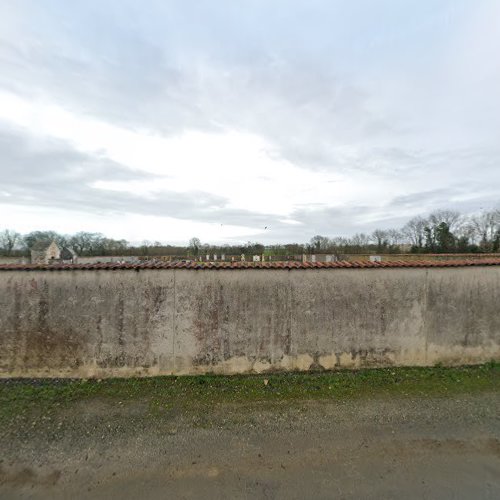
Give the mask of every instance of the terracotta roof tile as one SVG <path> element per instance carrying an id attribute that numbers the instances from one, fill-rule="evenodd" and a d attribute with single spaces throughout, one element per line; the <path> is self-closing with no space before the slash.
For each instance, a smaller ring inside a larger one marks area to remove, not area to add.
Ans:
<path id="1" fill-rule="evenodd" d="M 282 262 L 220 262 L 216 263 L 204 262 L 154 262 L 126 263 L 59 264 L 0 264 L 0 271 L 11 271 L 15 270 L 34 271 L 86 270 L 122 270 L 161 269 L 182 269 L 197 270 L 212 269 L 223 270 L 256 269 L 272 270 L 283 269 L 287 270 L 294 269 L 330 269 L 347 268 L 351 269 L 370 268 L 417 268 L 483 266 L 500 266 L 500 258 L 489 258 L 491 259 L 471 260 L 462 259 L 458 260 L 428 261 L 423 260 L 413 261 L 397 261 L 375 262 L 366 261 L 308 262 L 303 263 L 294 261 Z"/>

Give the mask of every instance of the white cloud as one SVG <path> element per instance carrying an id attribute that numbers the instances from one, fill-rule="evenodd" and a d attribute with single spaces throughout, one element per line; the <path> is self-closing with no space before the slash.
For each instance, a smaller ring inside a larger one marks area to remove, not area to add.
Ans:
<path id="1" fill-rule="evenodd" d="M 90 216 L 84 211 L 75 210 L 61 218 L 60 210 L 43 207 L 37 207 L 37 213 L 34 217 L 33 207 L 16 205 L 16 214 L 12 214 L 12 206 L 0 203 L 0 211 L 4 214 L 9 214 L 9 225 L 22 233 L 43 229 L 51 229 L 64 234 L 71 234 L 79 231 L 100 232 L 111 238 L 120 239 L 126 237 L 130 241 L 137 243 L 145 240 L 167 242 L 174 244 L 185 244 L 194 235 L 205 241 L 215 241 L 224 243 L 252 237 L 261 232 L 260 228 L 254 230 L 241 226 L 183 220 L 168 217 L 154 216 L 146 216 L 135 214 L 125 214 L 115 217 L 107 215 L 103 216 L 95 215 Z"/>
<path id="2" fill-rule="evenodd" d="M 280 157 L 274 146 L 259 136 L 245 132 L 223 130 L 216 132 L 187 131 L 172 137 L 164 137 L 141 131 L 125 129 L 90 118 L 74 115 L 58 106 L 42 102 L 29 102 L 4 92 L 0 94 L 0 117 L 14 125 L 27 129 L 29 133 L 67 141 L 80 151 L 104 157 L 117 163 L 146 173 L 155 174 L 160 178 L 128 181 L 89 180 L 89 184 L 97 189 L 132 193 L 146 197 L 168 191 L 182 192 L 203 191 L 227 198 L 229 209 L 250 210 L 254 212 L 287 216 L 298 206 L 312 202 L 329 206 L 338 206 L 360 198 L 374 202 L 379 198 L 380 182 L 376 176 L 366 172 L 350 172 L 349 176 L 339 168 L 339 173 L 304 169 Z M 356 154 L 351 148 L 342 148 L 338 152 L 342 163 Z M 385 180 L 383 185 L 396 187 L 397 183 Z"/>

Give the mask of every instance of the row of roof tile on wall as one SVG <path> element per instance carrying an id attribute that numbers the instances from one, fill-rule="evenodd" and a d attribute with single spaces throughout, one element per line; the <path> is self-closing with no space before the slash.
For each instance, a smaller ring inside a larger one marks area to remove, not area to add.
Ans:
<path id="1" fill-rule="evenodd" d="M 207 270 L 244 270 L 248 269 L 263 270 L 325 269 L 334 269 L 347 268 L 352 269 L 377 268 L 422 268 L 484 266 L 500 266 L 500 258 L 476 260 L 420 261 L 393 261 L 381 262 L 359 261 L 316 262 L 297 262 L 293 261 L 283 262 L 161 262 L 148 261 L 139 263 L 102 263 L 80 264 L 4 264 L 0 265 L 0 271 L 49 271 L 82 270 L 143 270 L 166 269 Z"/>

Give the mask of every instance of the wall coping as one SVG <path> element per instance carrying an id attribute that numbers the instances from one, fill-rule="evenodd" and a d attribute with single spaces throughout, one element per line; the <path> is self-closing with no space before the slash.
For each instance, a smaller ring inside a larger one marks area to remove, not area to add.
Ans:
<path id="1" fill-rule="evenodd" d="M 358 261 L 316 262 L 297 262 L 293 261 L 285 262 L 179 262 L 175 263 L 165 262 L 117 263 L 62 264 L 0 264 L 0 271 L 38 271 L 109 270 L 173 270 L 177 269 L 196 270 L 273 270 L 318 269 L 365 269 L 394 268 L 437 268 L 491 266 L 500 266 L 500 258 L 493 259 L 469 260 L 427 261 L 394 261 L 380 262 Z"/>

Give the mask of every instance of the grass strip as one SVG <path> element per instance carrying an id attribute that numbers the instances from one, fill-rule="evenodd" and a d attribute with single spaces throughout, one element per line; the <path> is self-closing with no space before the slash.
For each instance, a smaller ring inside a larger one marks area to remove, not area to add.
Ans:
<path id="1" fill-rule="evenodd" d="M 391 396 L 406 397 L 443 397 L 463 393 L 500 390 L 500 363 L 493 362 L 482 365 L 455 367 L 397 367 L 351 371 L 347 370 L 311 373 L 282 373 L 228 376 L 216 375 L 184 376 L 169 376 L 145 378 L 78 379 L 0 379 L 0 422 L 33 413 L 46 413 L 78 402 L 96 399 L 119 403 L 136 400 L 147 401 L 152 411 L 159 407 L 174 407 L 185 408 L 224 403 L 243 403 L 263 401 L 338 400 L 367 397 Z"/>

